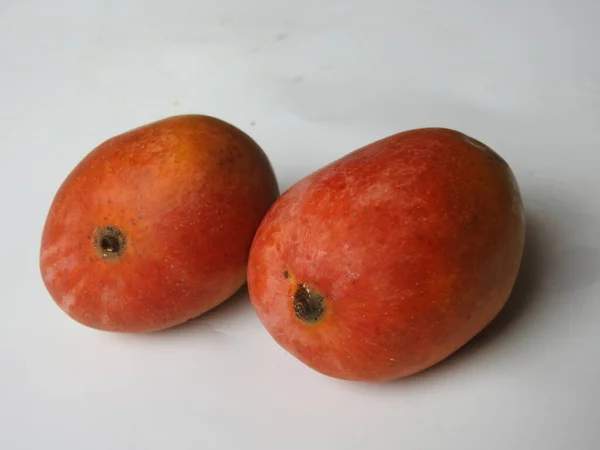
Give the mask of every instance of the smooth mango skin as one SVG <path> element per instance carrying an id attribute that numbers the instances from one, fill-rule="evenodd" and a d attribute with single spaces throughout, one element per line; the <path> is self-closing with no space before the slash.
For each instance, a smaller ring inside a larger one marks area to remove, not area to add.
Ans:
<path id="1" fill-rule="evenodd" d="M 248 284 L 251 301 L 261 322 L 277 343 L 308 366 L 326 375 L 347 380 L 386 381 L 415 374 L 443 360 L 480 332 L 502 309 L 512 290 L 521 261 L 525 237 L 525 216 L 519 189 L 511 169 L 503 159 L 483 144 L 457 131 L 437 128 L 409 130 L 380 140 L 347 155 L 301 180 L 278 199 L 264 218 L 252 244 L 248 270 Z M 298 318 L 295 312 L 295 297 L 300 286 L 323 297 L 321 318 L 313 322 Z"/>
<path id="2" fill-rule="evenodd" d="M 169 328 L 198 316 L 223 302 L 245 283 L 248 254 L 254 234 L 262 218 L 279 194 L 276 178 L 266 155 L 252 139 L 234 126 L 215 118 L 199 115 L 185 115 L 166 118 L 118 135 L 99 145 L 78 164 L 61 185 L 51 205 L 43 230 L 40 254 L 40 270 L 46 287 L 54 300 L 70 317 L 84 325 L 101 330 L 125 332 L 146 332 Z M 105 227 L 117 227 L 126 241 L 121 256 L 106 259 L 98 249 L 96 234 Z"/>

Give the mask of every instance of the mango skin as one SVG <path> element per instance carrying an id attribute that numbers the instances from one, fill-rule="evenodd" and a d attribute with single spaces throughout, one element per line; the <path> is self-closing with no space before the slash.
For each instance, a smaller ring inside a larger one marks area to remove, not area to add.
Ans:
<path id="1" fill-rule="evenodd" d="M 252 139 L 234 126 L 216 118 L 200 115 L 183 115 L 171 117 L 148 124 L 109 139 L 90 152 L 65 179 L 54 198 L 43 229 L 40 253 L 40 270 L 45 285 L 55 302 L 74 320 L 94 329 L 123 332 L 150 332 L 172 327 L 202 314 L 226 300 L 245 283 L 248 254 L 254 234 L 262 218 L 279 194 L 276 178 L 266 155 Z M 120 257 L 106 259 L 98 250 L 96 235 L 104 227 L 117 227 L 126 241 Z"/>
<path id="2" fill-rule="evenodd" d="M 416 374 L 448 357 L 480 332 L 502 309 L 510 295 L 521 263 L 525 237 L 525 214 L 519 188 L 509 165 L 497 154 L 479 141 L 457 131 L 443 128 L 426 128 L 406 131 L 375 142 L 351 153 L 304 178 L 282 195 L 268 212 L 258 230 L 251 249 L 248 270 L 248 287 L 252 304 L 262 324 L 278 344 L 306 365 L 323 374 L 340 379 L 362 381 L 387 381 Z M 321 318 L 316 321 L 306 321 L 295 314 L 295 299 L 301 287 L 323 297 Z"/>

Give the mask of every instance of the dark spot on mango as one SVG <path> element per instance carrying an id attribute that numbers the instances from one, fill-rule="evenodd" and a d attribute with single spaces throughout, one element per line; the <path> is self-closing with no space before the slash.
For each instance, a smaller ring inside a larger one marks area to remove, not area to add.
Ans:
<path id="1" fill-rule="evenodd" d="M 121 259 L 125 251 L 126 245 L 126 238 L 120 229 L 114 226 L 105 226 L 97 229 L 94 235 L 93 242 L 95 253 L 105 261 L 114 262 Z"/>
<path id="2" fill-rule="evenodd" d="M 325 311 L 324 302 L 324 297 L 316 291 L 311 289 L 306 285 L 302 283 L 298 283 L 293 298 L 294 313 L 298 319 L 308 324 L 312 324 L 317 322 L 322 318 Z"/>

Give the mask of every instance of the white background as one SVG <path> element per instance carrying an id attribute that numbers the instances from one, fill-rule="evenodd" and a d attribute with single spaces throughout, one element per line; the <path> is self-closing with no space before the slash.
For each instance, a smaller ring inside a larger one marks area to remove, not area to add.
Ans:
<path id="1" fill-rule="evenodd" d="M 50 1 L 0 0 L 0 301 L 0 449 L 139 450 L 170 449 L 324 449 L 596 450 L 600 447 L 600 75 L 600 3 L 596 1 L 363 0 L 178 0 Z M 154 120 L 180 113 L 205 113 L 230 121 L 252 135 L 270 156 L 283 190 L 306 174 L 356 148 L 393 133 L 423 125 L 457 128 L 495 148 L 512 166 L 522 188 L 529 224 L 524 267 L 511 301 L 498 320 L 468 346 L 437 367 L 403 381 L 378 385 L 342 382 L 315 373 L 281 350 L 261 327 L 244 293 L 198 320 L 169 331 L 148 335 L 117 335 L 90 330 L 72 321 L 51 301 L 38 272 L 39 239 L 49 204 L 62 179 L 87 152 L 110 136 Z"/>

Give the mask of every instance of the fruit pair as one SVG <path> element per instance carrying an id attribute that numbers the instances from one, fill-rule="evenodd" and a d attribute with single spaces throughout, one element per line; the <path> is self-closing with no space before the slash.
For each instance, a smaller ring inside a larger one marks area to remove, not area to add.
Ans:
<path id="1" fill-rule="evenodd" d="M 519 189 L 509 165 L 487 146 L 457 131 L 437 128 L 413 130 L 388 137 L 349 154 L 299 181 L 280 197 L 275 175 L 263 150 L 247 135 L 228 123 L 207 116 L 189 115 L 172 117 L 137 128 L 106 141 L 86 156 L 65 180 L 55 196 L 44 227 L 40 257 L 41 276 L 54 301 L 74 320 L 91 327 L 109 331 L 136 332 L 160 330 L 185 322 L 222 303 L 247 281 L 251 301 L 263 325 L 279 344 L 313 369 L 330 376 L 352 380 L 388 380 L 414 374 L 444 359 L 482 330 L 501 311 L 512 289 L 522 257 L 525 219 Z"/>

